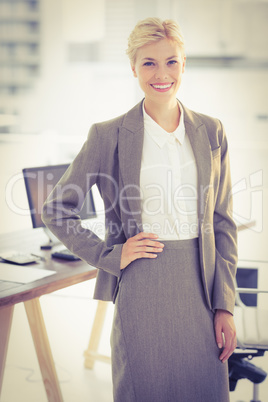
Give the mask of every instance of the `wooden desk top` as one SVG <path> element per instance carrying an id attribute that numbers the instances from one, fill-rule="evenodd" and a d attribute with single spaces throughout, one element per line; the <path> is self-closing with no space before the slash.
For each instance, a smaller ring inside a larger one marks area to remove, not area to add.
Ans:
<path id="1" fill-rule="evenodd" d="M 12 282 L 0 282 L 0 306 L 9 306 L 17 303 L 26 301 L 81 282 L 91 279 L 96 277 L 97 269 L 82 261 L 69 261 L 55 258 L 51 258 L 51 250 L 40 250 L 40 244 L 47 243 L 48 239 L 42 228 L 38 229 L 29 229 L 12 233 L 0 234 L 0 252 L 15 250 L 22 253 L 33 253 L 44 257 L 47 261 L 41 261 L 35 264 L 30 264 L 29 267 L 35 267 L 42 269 L 55 271 L 57 273 L 27 284 L 20 284 Z"/>

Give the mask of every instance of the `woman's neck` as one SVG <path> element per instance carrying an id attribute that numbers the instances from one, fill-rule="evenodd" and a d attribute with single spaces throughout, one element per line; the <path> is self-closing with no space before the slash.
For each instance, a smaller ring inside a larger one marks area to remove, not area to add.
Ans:
<path id="1" fill-rule="evenodd" d="M 152 102 L 145 99 L 144 105 L 146 113 L 158 124 L 167 132 L 174 132 L 179 125 L 180 117 L 180 111 L 177 100 L 171 104 L 169 103 L 165 103 L 161 104 Z"/>

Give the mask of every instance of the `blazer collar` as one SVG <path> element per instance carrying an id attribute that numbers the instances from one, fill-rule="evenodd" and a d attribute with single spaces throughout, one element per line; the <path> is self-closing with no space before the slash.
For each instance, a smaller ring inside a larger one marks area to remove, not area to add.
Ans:
<path id="1" fill-rule="evenodd" d="M 122 125 L 119 129 L 118 147 L 119 161 L 119 165 L 123 184 L 131 213 L 135 218 L 138 228 L 142 228 L 141 211 L 141 204 L 139 196 L 140 176 L 141 161 L 144 136 L 144 127 L 142 107 L 142 100 L 125 115 Z M 199 221 L 202 222 L 206 209 L 211 172 L 212 161 L 211 160 L 211 150 L 210 143 L 205 126 L 198 115 L 182 105 L 184 112 L 184 120 L 186 133 L 189 137 L 196 161 L 198 173 L 198 207 Z"/>

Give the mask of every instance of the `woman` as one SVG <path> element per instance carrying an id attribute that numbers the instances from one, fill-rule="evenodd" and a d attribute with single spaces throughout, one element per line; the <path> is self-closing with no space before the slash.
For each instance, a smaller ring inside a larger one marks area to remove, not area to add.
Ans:
<path id="1" fill-rule="evenodd" d="M 185 67 L 184 43 L 179 27 L 174 21 L 150 18 L 138 23 L 129 37 L 128 52 L 133 73 L 145 94 L 145 99 L 123 116 L 93 126 L 82 149 L 48 199 L 43 209 L 43 220 L 49 228 L 73 253 L 99 269 L 94 298 L 115 302 L 115 312 L 111 338 L 114 397 L 115 402 L 189 402 L 225 402 L 229 401 L 227 361 L 236 346 L 235 328 L 232 315 L 234 306 L 234 281 L 237 259 L 236 230 L 231 211 L 231 185 L 226 136 L 222 125 L 218 120 L 189 110 L 176 99 Z M 86 194 L 95 182 L 104 201 L 106 236 L 103 242 L 91 231 L 82 229 L 79 213 Z"/>

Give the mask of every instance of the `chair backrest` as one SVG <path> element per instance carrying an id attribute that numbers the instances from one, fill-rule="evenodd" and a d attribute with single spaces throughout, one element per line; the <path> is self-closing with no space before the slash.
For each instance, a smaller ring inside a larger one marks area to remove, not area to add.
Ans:
<path id="1" fill-rule="evenodd" d="M 236 305 L 234 312 L 234 318 L 236 327 L 237 335 L 237 342 L 239 347 L 243 349 L 261 349 L 268 350 L 268 310 L 260 309 L 256 307 Z"/>

